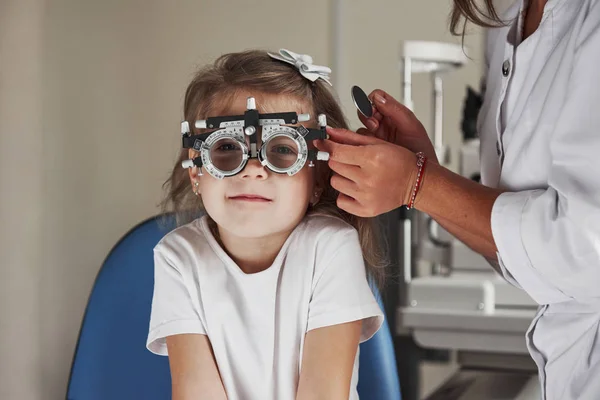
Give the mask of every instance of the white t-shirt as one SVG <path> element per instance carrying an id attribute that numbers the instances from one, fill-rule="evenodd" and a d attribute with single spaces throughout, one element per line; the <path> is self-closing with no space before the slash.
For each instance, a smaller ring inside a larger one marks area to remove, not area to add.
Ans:
<path id="1" fill-rule="evenodd" d="M 209 338 L 229 400 L 242 400 L 294 399 L 297 391 L 305 334 L 312 329 L 363 319 L 361 342 L 366 341 L 377 332 L 383 321 L 383 315 L 368 284 L 357 231 L 351 226 L 336 218 L 324 216 L 307 216 L 293 231 L 278 254 L 272 266 L 259 273 L 245 274 L 219 245 L 210 230 L 205 216 L 168 233 L 154 249 L 155 261 L 155 284 L 147 348 L 154 353 L 167 356 L 166 336 L 185 333 L 206 334 Z M 358 399 L 356 387 L 358 380 L 358 352 L 353 369 L 350 399 Z"/>

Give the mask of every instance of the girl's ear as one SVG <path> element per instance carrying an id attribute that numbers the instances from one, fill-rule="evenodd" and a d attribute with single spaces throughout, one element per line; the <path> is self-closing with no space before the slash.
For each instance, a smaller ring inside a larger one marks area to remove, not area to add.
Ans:
<path id="1" fill-rule="evenodd" d="M 199 183 L 198 178 L 202 175 L 201 168 L 195 166 L 191 168 L 188 168 L 188 172 L 192 188 L 195 195 L 200 195 L 199 187 Z M 200 154 L 191 148 L 188 152 L 188 157 L 191 159 L 196 157 Z"/>

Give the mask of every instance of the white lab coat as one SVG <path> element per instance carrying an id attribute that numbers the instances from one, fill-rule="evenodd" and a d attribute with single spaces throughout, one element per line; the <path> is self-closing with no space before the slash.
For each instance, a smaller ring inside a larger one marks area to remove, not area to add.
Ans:
<path id="1" fill-rule="evenodd" d="M 481 178 L 483 184 L 511 190 L 497 198 L 492 211 L 492 231 L 498 250 L 498 261 L 506 279 L 524 290 L 541 306 L 526 336 L 526 342 L 532 357 L 538 365 L 543 398 L 549 400 L 600 400 L 600 47 L 600 0 L 548 0 L 539 30 L 517 46 L 521 16 L 508 27 L 490 30 L 487 41 L 485 95 L 478 123 L 481 140 Z M 507 17 L 516 18 L 524 7 L 520 0 L 507 13 Z"/>

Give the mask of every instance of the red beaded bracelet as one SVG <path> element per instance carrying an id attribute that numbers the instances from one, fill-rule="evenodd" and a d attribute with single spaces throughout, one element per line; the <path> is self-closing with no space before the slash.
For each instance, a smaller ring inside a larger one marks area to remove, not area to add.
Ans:
<path id="1" fill-rule="evenodd" d="M 427 160 L 426 155 L 422 152 L 418 152 L 420 153 L 416 153 L 417 159 L 417 163 L 418 171 L 416 180 L 409 204 L 407 205 L 407 209 L 413 208 L 415 200 L 422 183 L 424 170 Z"/>

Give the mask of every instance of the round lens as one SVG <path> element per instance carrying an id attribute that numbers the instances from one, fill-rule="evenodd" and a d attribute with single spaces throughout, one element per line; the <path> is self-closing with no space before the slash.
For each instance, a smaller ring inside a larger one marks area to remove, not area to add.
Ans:
<path id="1" fill-rule="evenodd" d="M 276 168 L 281 169 L 286 169 L 292 167 L 298 158 L 298 147 L 295 141 L 291 138 L 287 136 L 275 136 L 266 143 L 266 156 L 269 163 Z"/>
<path id="2" fill-rule="evenodd" d="M 229 171 L 233 171 L 240 166 L 243 160 L 243 150 L 239 142 L 230 138 L 224 138 L 215 142 L 210 149 L 210 158 L 213 165 L 218 169 L 225 172 Z"/>

